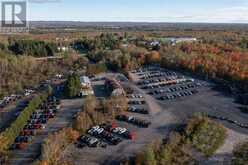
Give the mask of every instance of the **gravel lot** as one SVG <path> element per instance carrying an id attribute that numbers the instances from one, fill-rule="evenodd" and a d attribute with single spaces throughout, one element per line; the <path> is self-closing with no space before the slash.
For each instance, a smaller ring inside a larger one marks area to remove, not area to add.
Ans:
<path id="1" fill-rule="evenodd" d="M 132 114 L 132 116 L 138 116 L 149 120 L 153 123 L 149 128 L 145 129 L 138 128 L 129 124 L 119 122 L 119 125 L 136 132 L 137 136 L 136 141 L 125 141 L 116 146 L 108 146 L 107 149 L 99 148 L 89 148 L 79 149 L 72 145 L 68 148 L 67 158 L 72 160 L 77 165 L 91 165 L 102 164 L 106 165 L 111 164 L 115 164 L 116 160 L 131 156 L 140 151 L 149 143 L 157 139 L 165 137 L 176 125 L 187 122 L 187 119 L 197 112 L 203 112 L 215 115 L 227 117 L 243 123 L 247 123 L 248 114 L 242 113 L 239 108 L 241 105 L 237 104 L 233 98 L 221 92 L 214 90 L 212 84 L 198 80 L 196 80 L 204 85 L 199 90 L 198 94 L 168 101 L 159 101 L 153 96 L 147 94 L 149 90 L 142 90 L 137 86 L 135 81 L 139 80 L 138 76 L 133 75 L 134 83 L 127 82 L 123 82 L 123 84 L 131 87 L 137 92 L 143 94 L 148 105 L 150 113 L 149 115 Z M 230 123 L 218 121 L 222 123 L 227 129 L 229 134 L 224 144 L 217 152 L 214 156 L 208 159 L 204 158 L 201 162 L 203 164 L 217 164 L 230 163 L 230 159 L 227 159 L 231 152 L 235 144 L 242 141 L 248 137 L 248 130 L 239 127 Z"/>
<path id="2" fill-rule="evenodd" d="M 123 159 L 123 157 L 127 157 L 135 155 L 136 152 L 142 151 L 143 148 L 152 141 L 161 139 L 173 129 L 179 122 L 174 114 L 170 112 L 164 110 L 157 102 L 154 98 L 148 95 L 142 90 L 138 88 L 134 85 L 127 82 L 123 84 L 130 86 L 137 92 L 143 95 L 145 100 L 148 104 L 146 105 L 150 111 L 150 115 L 144 115 L 132 113 L 127 113 L 130 115 L 144 119 L 150 120 L 153 124 L 148 128 L 139 128 L 135 126 L 128 124 L 124 122 L 117 122 L 118 126 L 127 128 L 136 134 L 136 141 L 125 140 L 120 144 L 116 146 L 109 146 L 105 149 L 101 148 L 89 148 L 79 149 L 74 145 L 70 146 L 67 151 L 67 158 L 74 162 L 75 165 L 82 165 L 111 164 L 115 164 L 116 160 Z M 97 82 L 95 85 L 100 86 L 98 85 L 104 82 Z"/>

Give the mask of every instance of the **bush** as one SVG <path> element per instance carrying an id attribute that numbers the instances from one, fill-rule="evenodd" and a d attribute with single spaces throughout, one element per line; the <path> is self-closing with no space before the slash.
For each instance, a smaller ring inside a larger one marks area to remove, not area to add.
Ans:
<path id="1" fill-rule="evenodd" d="M 194 159 L 192 151 L 193 147 L 204 153 L 207 157 L 211 155 L 223 144 L 226 134 L 225 129 L 220 125 L 214 122 L 203 116 L 195 116 L 188 122 L 187 126 L 183 131 L 179 132 L 172 132 L 169 137 L 163 140 L 163 143 L 159 143 L 158 145 L 152 145 L 148 146 L 143 153 L 138 153 L 133 160 L 131 159 L 124 162 L 125 164 L 140 165 L 154 164 L 159 165 L 178 165 L 197 164 L 196 160 Z M 243 162 L 247 161 L 247 153 L 248 143 L 236 152 L 238 159 L 236 160 L 240 161 L 241 156 Z M 241 165 L 240 163 L 236 165 Z"/>
<path id="2" fill-rule="evenodd" d="M 242 144 L 238 144 L 235 148 L 233 152 L 233 157 L 232 164 L 235 165 L 247 165 L 248 163 L 248 142 L 246 142 Z"/>
<path id="3" fill-rule="evenodd" d="M 207 117 L 201 116 L 194 116 L 189 122 L 185 131 L 187 139 L 189 140 L 194 147 L 203 153 L 207 156 L 211 156 L 224 142 L 226 136 L 226 132 L 225 128 L 221 125 L 213 121 L 208 119 Z"/>

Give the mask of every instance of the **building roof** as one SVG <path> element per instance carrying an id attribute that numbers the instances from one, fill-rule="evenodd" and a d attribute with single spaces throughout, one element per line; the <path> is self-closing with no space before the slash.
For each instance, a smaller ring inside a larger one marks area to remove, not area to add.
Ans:
<path id="1" fill-rule="evenodd" d="M 82 83 L 85 84 L 90 84 L 91 83 L 89 77 L 83 76 L 81 76 L 80 79 L 81 85 Z"/>

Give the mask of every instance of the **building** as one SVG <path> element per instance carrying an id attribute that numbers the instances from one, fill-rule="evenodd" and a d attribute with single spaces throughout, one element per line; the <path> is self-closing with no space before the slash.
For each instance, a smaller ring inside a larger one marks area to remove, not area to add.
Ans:
<path id="1" fill-rule="evenodd" d="M 90 95 L 94 95 L 94 91 L 92 87 L 91 82 L 89 78 L 90 77 L 83 76 L 81 77 L 80 78 L 81 87 L 80 96 L 82 97 Z"/>
<path id="2" fill-rule="evenodd" d="M 156 40 L 152 42 L 154 43 L 152 44 L 165 43 L 169 43 L 173 45 L 175 45 L 179 43 L 186 42 L 194 42 L 198 41 L 197 38 L 189 37 L 166 37 L 162 38 L 156 38 Z"/>
<path id="3" fill-rule="evenodd" d="M 106 78 L 105 81 L 105 86 L 107 90 L 111 92 L 111 94 L 109 95 L 114 96 L 124 96 L 126 95 L 124 90 L 121 84 L 114 78 Z"/>
<path id="4" fill-rule="evenodd" d="M 91 86 L 91 82 L 89 78 L 90 77 L 82 76 L 80 78 L 80 82 L 82 87 L 90 87 Z"/>

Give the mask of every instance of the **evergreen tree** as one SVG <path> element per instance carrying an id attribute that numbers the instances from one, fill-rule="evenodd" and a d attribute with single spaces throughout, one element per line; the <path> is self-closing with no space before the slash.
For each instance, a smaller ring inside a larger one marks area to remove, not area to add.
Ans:
<path id="1" fill-rule="evenodd" d="M 68 77 L 65 89 L 65 93 L 68 97 L 72 98 L 78 96 L 79 92 L 80 94 L 81 85 L 79 76 L 77 74 L 73 74 Z"/>

